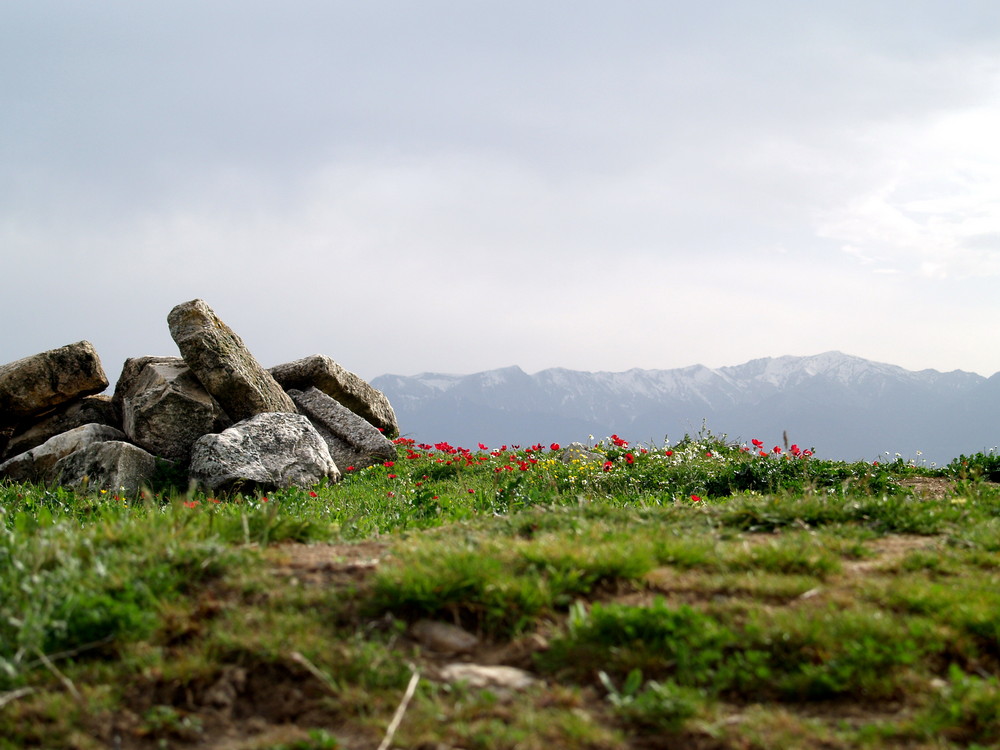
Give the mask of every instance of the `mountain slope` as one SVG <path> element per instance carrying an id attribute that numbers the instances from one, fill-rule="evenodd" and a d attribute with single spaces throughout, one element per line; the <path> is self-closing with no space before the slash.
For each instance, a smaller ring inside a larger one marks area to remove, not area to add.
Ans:
<path id="1" fill-rule="evenodd" d="M 1000 373 L 988 379 L 968 372 L 913 371 L 836 352 L 811 356 L 756 359 L 741 365 L 712 369 L 700 365 L 668 370 L 633 369 L 623 372 L 585 372 L 554 368 L 529 375 L 516 366 L 461 376 L 429 373 L 412 376 L 384 375 L 371 381 L 390 398 L 404 434 L 426 442 L 446 441 L 463 446 L 512 444 L 597 439 L 616 433 L 631 441 L 660 443 L 699 431 L 703 424 L 734 439 L 760 438 L 769 444 L 781 444 L 783 433 L 801 446 L 815 448 L 821 457 L 851 460 L 884 458 L 884 452 L 941 464 L 960 454 L 990 449 L 1000 441 Z"/>

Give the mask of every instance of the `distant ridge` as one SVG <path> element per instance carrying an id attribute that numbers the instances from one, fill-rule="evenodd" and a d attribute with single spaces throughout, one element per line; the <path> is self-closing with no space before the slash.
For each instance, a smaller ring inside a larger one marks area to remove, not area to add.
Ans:
<path id="1" fill-rule="evenodd" d="M 530 375 L 515 366 L 464 375 L 425 373 L 412 376 L 384 375 L 370 381 L 389 398 L 397 414 L 402 433 L 420 440 L 473 447 L 481 442 L 492 445 L 599 439 L 615 433 L 634 442 L 659 444 L 698 432 L 704 423 L 714 433 L 746 441 L 755 438 L 780 445 L 784 431 L 792 442 L 815 448 L 819 457 L 849 460 L 883 460 L 885 452 L 940 465 L 961 454 L 991 449 L 1000 443 L 1000 373 L 989 378 L 958 370 L 946 373 L 930 369 L 914 371 L 834 351 L 803 357 L 788 356 L 755 359 L 740 365 L 712 368 L 701 365 L 665 370 L 632 369 L 622 372 L 585 372 L 553 367 Z"/>

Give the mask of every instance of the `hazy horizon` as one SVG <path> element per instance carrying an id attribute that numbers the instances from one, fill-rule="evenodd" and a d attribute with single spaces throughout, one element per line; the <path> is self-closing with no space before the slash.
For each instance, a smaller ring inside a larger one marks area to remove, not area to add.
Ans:
<path id="1" fill-rule="evenodd" d="M 201 297 L 236 331 L 265 367 L 322 352 L 366 379 L 391 372 L 477 372 L 516 363 L 529 372 L 560 366 L 587 372 L 726 365 L 762 357 L 836 350 L 910 369 L 963 370 L 988 376 L 1000 370 L 995 321 L 1000 317 L 1000 4 L 983 0 L 846 0 L 835 5 L 776 0 L 695 4 L 673 0 L 505 2 L 295 0 L 283 3 L 34 0 L 0 5 L 0 246 L 2 363 L 84 339 L 92 341 L 110 373 L 129 357 L 177 354 L 165 322 L 172 306 Z"/>

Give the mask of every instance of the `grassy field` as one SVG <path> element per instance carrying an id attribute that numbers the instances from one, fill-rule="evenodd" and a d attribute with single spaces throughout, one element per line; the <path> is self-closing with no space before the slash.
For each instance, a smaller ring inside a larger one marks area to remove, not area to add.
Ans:
<path id="1" fill-rule="evenodd" d="M 563 463 L 559 445 L 457 448 L 398 440 L 398 460 L 362 470 L 346 469 L 341 484 L 225 498 L 159 487 L 137 497 L 0 483 L 0 748 L 206 748 L 294 750 L 317 748 L 935 748 L 1000 746 L 1000 493 L 1000 455 L 977 454 L 936 469 L 895 458 L 859 463 L 831 462 L 796 446 L 740 445 L 707 433 L 665 446 L 630 446 L 614 435 L 592 447 L 600 457 Z"/>

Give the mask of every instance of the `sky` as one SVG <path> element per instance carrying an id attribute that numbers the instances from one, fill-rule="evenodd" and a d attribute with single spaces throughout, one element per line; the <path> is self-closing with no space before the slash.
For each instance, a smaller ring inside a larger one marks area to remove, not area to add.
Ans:
<path id="1" fill-rule="evenodd" d="M 467 373 L 517 364 L 529 373 L 551 367 L 597 371 L 736 365 L 756 358 L 838 351 L 911 369 L 964 370 L 990 376 L 1000 369 L 1000 4 L 993 0 L 780 1 L 404 0 L 173 0 L 169 3 L 35 0 L 0 4 L 0 364 L 86 338 L 94 344 L 113 383 L 128 356 L 178 355 L 165 321 L 173 305 L 201 297 L 238 333 L 265 367 L 321 352 L 368 380 L 382 374 Z"/>

